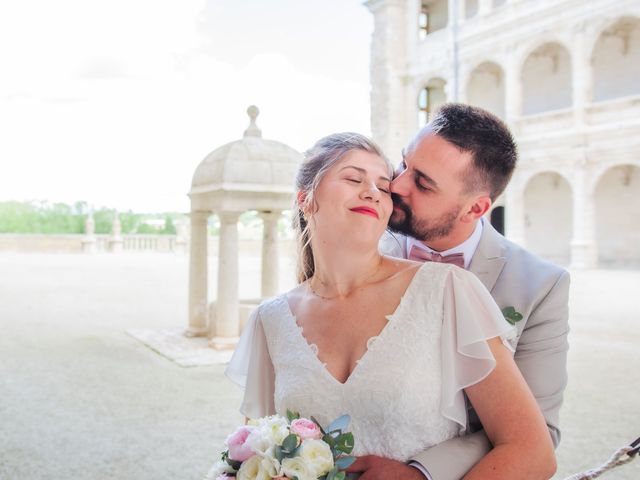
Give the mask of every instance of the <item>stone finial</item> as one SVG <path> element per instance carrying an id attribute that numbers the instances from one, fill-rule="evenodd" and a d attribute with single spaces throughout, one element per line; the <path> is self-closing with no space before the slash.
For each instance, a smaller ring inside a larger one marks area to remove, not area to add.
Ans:
<path id="1" fill-rule="evenodd" d="M 247 108 L 247 113 L 250 118 L 250 124 L 248 128 L 244 131 L 244 137 L 262 137 L 262 131 L 258 128 L 256 123 L 256 119 L 259 114 L 259 110 L 257 106 L 252 105 Z"/>

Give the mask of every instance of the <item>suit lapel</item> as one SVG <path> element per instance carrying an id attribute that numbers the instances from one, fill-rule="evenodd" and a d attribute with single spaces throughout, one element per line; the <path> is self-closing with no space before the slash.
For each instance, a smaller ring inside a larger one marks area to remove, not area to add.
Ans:
<path id="1" fill-rule="evenodd" d="M 504 238 L 492 227 L 488 221 L 484 221 L 483 230 L 480 241 L 469 267 L 469 271 L 473 272 L 481 281 L 490 292 L 493 288 L 507 260 L 506 255 L 506 249 L 503 243 Z"/>

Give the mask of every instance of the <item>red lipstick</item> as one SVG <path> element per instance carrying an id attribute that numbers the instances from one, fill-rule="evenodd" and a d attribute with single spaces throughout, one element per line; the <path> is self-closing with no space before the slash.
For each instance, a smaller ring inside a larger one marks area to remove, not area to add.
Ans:
<path id="1" fill-rule="evenodd" d="M 379 217 L 378 212 L 374 209 L 369 207 L 361 206 L 360 207 L 356 207 L 351 209 L 350 210 L 356 213 L 358 213 L 371 216 L 377 219 L 379 219 Z"/>

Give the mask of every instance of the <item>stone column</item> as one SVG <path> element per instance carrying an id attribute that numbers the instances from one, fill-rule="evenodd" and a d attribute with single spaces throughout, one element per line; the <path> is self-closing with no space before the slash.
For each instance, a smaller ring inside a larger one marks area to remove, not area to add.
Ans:
<path id="1" fill-rule="evenodd" d="M 92 213 L 89 213 L 86 219 L 85 224 L 85 235 L 82 240 L 82 251 L 85 253 L 95 253 L 96 249 L 95 224 Z"/>
<path id="2" fill-rule="evenodd" d="M 573 178 L 573 236 L 571 244 L 571 266 L 574 268 L 595 268 L 597 265 L 597 251 L 595 239 L 595 207 L 592 189 L 588 185 L 588 176 L 584 165 L 579 165 L 575 170 Z"/>
<path id="3" fill-rule="evenodd" d="M 237 223 L 241 212 L 221 212 L 219 216 L 220 222 L 220 232 L 218 264 L 218 281 L 215 320 L 210 331 L 210 346 L 216 349 L 225 349 L 234 348 L 239 338 L 239 269 L 238 246 L 238 234 Z"/>
<path id="4" fill-rule="evenodd" d="M 371 84 L 371 126 L 373 138 L 385 152 L 400 152 L 406 142 L 414 133 L 416 121 L 407 126 L 407 120 L 411 115 L 406 113 L 408 109 L 417 112 L 416 104 L 417 94 L 408 93 L 414 89 L 413 83 L 407 81 L 406 67 L 407 63 L 407 2 L 403 0 L 368 0 L 365 4 L 374 16 L 374 33 L 372 37 L 370 70 Z M 408 27 L 418 29 L 417 24 Z"/>
<path id="5" fill-rule="evenodd" d="M 182 254 L 186 253 L 187 249 L 188 229 L 187 225 L 184 220 L 181 219 L 175 222 L 176 231 L 176 235 L 174 248 L 174 252 L 177 253 Z"/>
<path id="6" fill-rule="evenodd" d="M 449 8 L 449 13 L 450 15 L 454 14 L 457 15 L 457 21 L 458 25 L 463 24 L 466 20 L 466 0 L 451 0 L 448 2 Z"/>
<path id="7" fill-rule="evenodd" d="M 261 294 L 262 298 L 275 296 L 279 291 L 279 285 L 278 272 L 279 268 L 278 241 L 278 221 L 281 215 L 281 211 L 265 211 L 258 214 L 262 218 L 263 224 L 262 255 L 262 273 Z"/>
<path id="8" fill-rule="evenodd" d="M 207 228 L 207 222 L 210 212 L 192 211 L 190 215 L 191 232 L 190 243 L 189 288 L 189 308 L 188 312 L 189 320 L 189 326 L 185 333 L 186 336 L 206 336 L 208 331 L 208 324 L 207 314 L 208 304 L 207 292 L 208 284 L 208 269 L 207 246 L 208 237 Z"/>
<path id="9" fill-rule="evenodd" d="M 512 241 L 522 246 L 525 246 L 525 225 L 524 202 L 524 193 L 525 185 L 523 185 L 522 177 L 520 177 L 516 174 L 510 183 L 505 193 L 505 235 Z"/>
<path id="10" fill-rule="evenodd" d="M 468 103 L 468 91 L 469 83 L 471 79 L 471 71 L 467 65 L 461 66 L 458 71 L 459 78 L 459 82 L 457 94 L 457 101 L 461 103 Z M 452 87 L 451 95 L 446 98 L 454 98 L 455 94 Z"/>
<path id="11" fill-rule="evenodd" d="M 592 95 L 592 70 L 589 51 L 587 51 L 586 40 L 585 24 L 581 23 L 573 35 L 572 43 L 573 48 L 572 55 L 572 81 L 574 120 L 575 126 L 581 129 L 586 125 L 586 107 L 590 103 Z"/>
<path id="12" fill-rule="evenodd" d="M 493 0 L 479 0 L 479 8 L 478 13 L 481 17 L 482 16 L 486 15 L 492 11 L 493 7 Z"/>
<path id="13" fill-rule="evenodd" d="M 511 54 L 505 69 L 505 109 L 506 121 L 512 129 L 517 130 L 518 123 L 522 115 L 523 103 L 522 76 L 521 67 L 516 60 L 515 55 Z"/>
<path id="14" fill-rule="evenodd" d="M 123 240 L 121 234 L 121 224 L 118 213 L 116 211 L 112 224 L 112 235 L 109 240 L 110 246 L 110 251 L 113 253 L 121 253 L 123 248 Z"/>

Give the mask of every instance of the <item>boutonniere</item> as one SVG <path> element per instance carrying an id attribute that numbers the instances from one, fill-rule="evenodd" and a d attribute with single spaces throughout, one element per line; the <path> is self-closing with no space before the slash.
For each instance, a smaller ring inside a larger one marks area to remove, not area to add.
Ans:
<path id="1" fill-rule="evenodd" d="M 523 319 L 523 315 L 519 312 L 512 306 L 509 306 L 502 309 L 502 313 L 506 321 L 512 325 L 514 325 L 518 322 Z"/>

